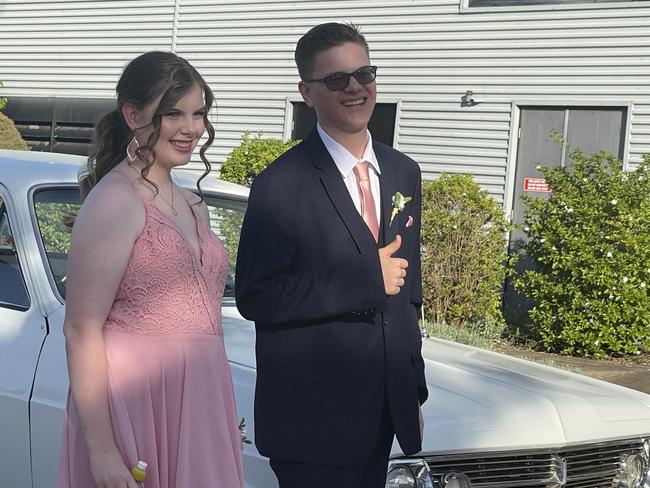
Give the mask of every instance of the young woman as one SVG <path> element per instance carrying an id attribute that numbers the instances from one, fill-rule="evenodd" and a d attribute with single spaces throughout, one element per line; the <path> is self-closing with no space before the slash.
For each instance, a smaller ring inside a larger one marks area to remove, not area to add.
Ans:
<path id="1" fill-rule="evenodd" d="M 148 463 L 145 488 L 243 487 L 241 451 L 232 382 L 224 348 L 220 305 L 227 275 L 228 257 L 220 240 L 210 231 L 208 210 L 201 198 L 172 184 L 171 169 L 187 164 L 201 136 L 207 131 L 208 137 L 200 152 L 208 174 L 210 167 L 204 153 L 214 139 L 214 131 L 206 116 L 214 97 L 202 77 L 187 61 L 171 53 L 148 52 L 128 63 L 117 85 L 117 108 L 97 123 L 95 148 L 89 158 L 87 172 L 82 178 L 82 205 L 74 224 L 68 264 L 65 330 L 70 386 L 58 484 L 58 488 L 136 488 L 130 469 L 140 460 Z"/>

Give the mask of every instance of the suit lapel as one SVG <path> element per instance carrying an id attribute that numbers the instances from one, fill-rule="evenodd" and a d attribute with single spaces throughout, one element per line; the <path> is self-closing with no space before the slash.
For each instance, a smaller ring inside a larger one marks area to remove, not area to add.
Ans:
<path id="1" fill-rule="evenodd" d="M 320 170 L 319 178 L 332 203 L 351 235 L 360 253 L 362 249 L 367 249 L 369 245 L 374 245 L 374 240 L 370 231 L 357 210 L 344 183 L 342 176 L 324 145 L 315 128 L 304 141 L 309 154 L 315 167 Z"/>
<path id="2" fill-rule="evenodd" d="M 382 230 L 383 244 L 386 245 L 390 243 L 395 239 L 398 229 L 397 216 L 390 226 L 390 222 L 392 209 L 392 197 L 397 191 L 397 183 L 394 172 L 385 155 L 378 145 L 374 145 L 375 153 L 380 167 L 381 215 L 381 220 L 380 225 Z"/>

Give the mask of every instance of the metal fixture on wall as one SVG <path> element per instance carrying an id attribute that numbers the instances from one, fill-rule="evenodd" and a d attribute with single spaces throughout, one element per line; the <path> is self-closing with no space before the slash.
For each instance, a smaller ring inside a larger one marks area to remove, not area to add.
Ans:
<path id="1" fill-rule="evenodd" d="M 466 90 L 465 94 L 461 97 L 461 107 L 469 107 L 474 106 L 480 103 L 483 100 L 479 100 L 475 98 L 474 99 L 474 94 L 473 90 Z"/>

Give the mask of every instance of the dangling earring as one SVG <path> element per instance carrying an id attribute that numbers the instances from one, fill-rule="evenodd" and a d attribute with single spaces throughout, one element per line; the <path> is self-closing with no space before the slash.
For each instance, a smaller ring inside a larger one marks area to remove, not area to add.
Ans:
<path id="1" fill-rule="evenodd" d="M 132 163 L 137 159 L 137 155 L 134 151 L 132 155 L 131 148 L 132 144 L 135 143 L 136 147 L 136 150 L 140 148 L 140 146 L 135 136 L 134 136 L 127 146 L 126 151 L 127 158 L 130 163 Z"/>

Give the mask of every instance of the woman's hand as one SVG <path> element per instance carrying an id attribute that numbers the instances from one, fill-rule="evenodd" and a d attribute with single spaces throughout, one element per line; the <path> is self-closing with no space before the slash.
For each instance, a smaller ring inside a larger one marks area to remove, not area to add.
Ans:
<path id="1" fill-rule="evenodd" d="M 116 448 L 110 450 L 91 454 L 90 459 L 90 469 L 97 488 L 138 488 L 137 484 Z"/>

